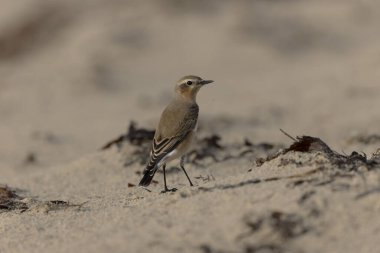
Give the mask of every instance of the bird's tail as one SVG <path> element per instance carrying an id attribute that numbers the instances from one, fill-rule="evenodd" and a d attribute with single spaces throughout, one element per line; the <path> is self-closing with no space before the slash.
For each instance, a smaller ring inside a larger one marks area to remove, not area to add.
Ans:
<path id="1" fill-rule="evenodd" d="M 157 166 L 150 166 L 148 165 L 144 171 L 144 175 L 140 182 L 139 181 L 139 186 L 145 186 L 143 187 L 149 186 L 153 178 L 155 173 L 157 170 Z"/>

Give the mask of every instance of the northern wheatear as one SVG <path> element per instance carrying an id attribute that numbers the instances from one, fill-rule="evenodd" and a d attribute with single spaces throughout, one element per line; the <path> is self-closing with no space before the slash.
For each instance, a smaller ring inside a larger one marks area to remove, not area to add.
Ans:
<path id="1" fill-rule="evenodd" d="M 166 183 L 166 175 L 165 173 L 166 163 L 181 157 L 180 166 L 184 172 L 191 186 L 193 185 L 184 167 L 185 155 L 188 150 L 193 139 L 197 128 L 197 124 L 199 108 L 196 102 L 196 96 L 201 87 L 214 81 L 210 80 L 204 80 L 197 76 L 188 75 L 182 78 L 178 81 L 175 87 L 175 96 L 163 112 L 156 130 L 151 149 L 149 161 L 144 171 L 144 175 L 139 184 L 141 186 L 148 186 L 151 182 L 157 170 L 162 166 L 164 177 L 164 192 L 177 190 L 174 188 L 169 190 Z"/>

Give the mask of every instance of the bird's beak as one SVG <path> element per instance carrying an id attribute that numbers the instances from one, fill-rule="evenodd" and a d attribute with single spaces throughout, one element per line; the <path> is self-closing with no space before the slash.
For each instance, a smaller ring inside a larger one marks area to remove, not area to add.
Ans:
<path id="1" fill-rule="evenodd" d="M 213 80 L 201 80 L 199 83 L 202 85 L 204 85 L 214 82 Z"/>

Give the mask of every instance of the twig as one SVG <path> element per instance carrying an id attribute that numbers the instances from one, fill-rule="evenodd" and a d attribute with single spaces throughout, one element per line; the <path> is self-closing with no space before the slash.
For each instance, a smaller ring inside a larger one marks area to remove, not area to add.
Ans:
<path id="1" fill-rule="evenodd" d="M 297 139 L 293 137 L 282 129 L 280 127 L 280 131 L 285 135 L 291 139 L 296 142 L 297 140 Z"/>

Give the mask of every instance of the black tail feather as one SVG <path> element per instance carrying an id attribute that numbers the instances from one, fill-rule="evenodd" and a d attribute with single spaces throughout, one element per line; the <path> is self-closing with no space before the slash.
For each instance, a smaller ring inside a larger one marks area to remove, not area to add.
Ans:
<path id="1" fill-rule="evenodd" d="M 144 175 L 139 184 L 139 186 L 145 186 L 143 187 L 149 186 L 152 180 L 157 169 L 156 166 L 152 168 L 149 168 L 147 167 L 144 172 Z"/>

